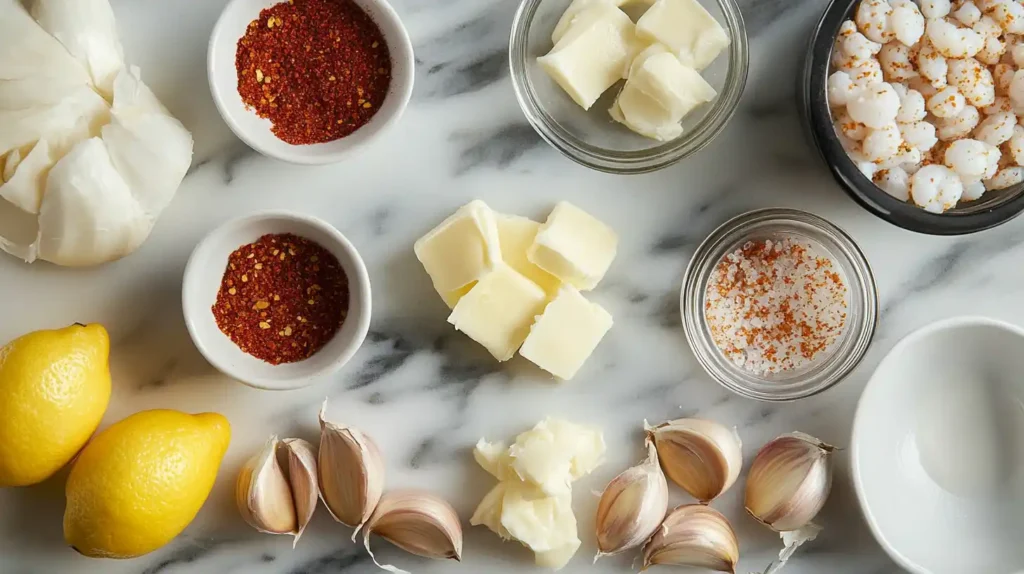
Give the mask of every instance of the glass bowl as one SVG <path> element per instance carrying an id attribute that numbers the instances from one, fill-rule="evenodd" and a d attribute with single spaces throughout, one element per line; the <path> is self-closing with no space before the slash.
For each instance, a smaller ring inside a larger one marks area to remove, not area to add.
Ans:
<path id="1" fill-rule="evenodd" d="M 710 376 L 725 387 L 742 396 L 765 401 L 788 401 L 810 396 L 826 390 L 846 376 L 862 359 L 871 341 L 877 321 L 878 308 L 876 287 L 870 267 L 864 255 L 850 237 L 838 227 L 813 214 L 793 209 L 764 209 L 746 213 L 730 220 L 719 227 L 699 246 L 685 273 L 680 302 L 681 315 L 686 336 L 697 359 Z M 704 312 L 707 286 L 712 273 L 722 257 L 750 241 L 787 238 L 796 238 L 807 242 L 832 259 L 848 288 L 846 321 L 842 333 L 830 348 L 806 367 L 761 376 L 742 369 L 720 351 L 713 340 Z"/>
<path id="2" fill-rule="evenodd" d="M 1024 184 L 1019 184 L 1000 190 L 987 191 L 978 201 L 963 202 L 943 214 L 930 213 L 912 204 L 893 197 L 878 187 L 859 170 L 843 148 L 835 132 L 827 99 L 826 82 L 829 75 L 832 51 L 842 22 L 851 18 L 859 0 L 831 0 L 827 5 L 811 36 L 800 81 L 801 85 L 798 93 L 799 105 L 805 130 L 812 144 L 840 187 L 859 204 L 875 215 L 895 225 L 916 232 L 935 235 L 957 235 L 977 232 L 1000 225 L 1019 215 L 1024 209 Z"/>
<path id="3" fill-rule="evenodd" d="M 717 98 L 686 116 L 683 121 L 684 134 L 672 141 L 660 142 L 635 134 L 611 118 L 608 111 L 617 95 L 621 82 L 605 92 L 590 110 L 583 110 L 541 69 L 535 60 L 552 49 L 551 32 L 571 0 L 523 0 L 514 17 L 510 38 L 509 59 L 513 86 L 520 105 L 529 122 L 543 139 L 572 160 L 596 170 L 620 174 L 646 173 L 666 167 L 702 149 L 720 133 L 734 113 L 746 83 L 749 59 L 746 32 L 740 11 L 734 0 L 699 0 L 713 17 L 725 27 L 732 43 L 701 75 L 718 93 Z M 635 18 L 628 5 L 625 10 Z"/>

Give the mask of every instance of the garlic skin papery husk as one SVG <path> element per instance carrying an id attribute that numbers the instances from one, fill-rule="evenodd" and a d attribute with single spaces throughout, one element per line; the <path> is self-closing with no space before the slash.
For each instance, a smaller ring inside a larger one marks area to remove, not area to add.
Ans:
<path id="1" fill-rule="evenodd" d="M 405 551 L 418 556 L 434 559 L 449 559 L 461 561 L 463 546 L 463 535 L 459 517 L 450 504 L 432 493 L 416 490 L 401 490 L 384 494 L 364 529 L 363 540 L 365 548 L 380 568 L 399 574 L 409 574 L 393 566 L 380 564 L 370 549 L 369 540 L 371 534 L 376 534 Z"/>
<path id="2" fill-rule="evenodd" d="M 596 518 L 596 535 L 599 553 L 595 556 L 595 561 L 603 556 L 613 555 L 642 545 L 655 531 L 662 522 L 667 512 L 668 498 L 667 481 L 659 464 L 657 451 L 653 444 L 648 442 L 648 457 L 644 462 L 621 473 L 607 485 L 599 500 Z"/>
<path id="3" fill-rule="evenodd" d="M 291 438 L 282 440 L 278 451 L 283 453 L 288 471 L 288 478 L 295 509 L 297 524 L 297 528 L 293 542 L 293 548 L 297 545 L 298 541 L 312 517 L 319 501 L 318 475 L 317 468 L 317 454 L 315 448 L 307 441 L 295 438 Z"/>
<path id="4" fill-rule="evenodd" d="M 236 484 L 236 500 L 240 513 L 245 521 L 260 532 L 275 534 L 294 534 L 298 532 L 296 510 L 288 480 L 277 458 L 278 438 L 273 435 L 261 451 L 248 460 L 243 466 L 238 476 Z"/>
<path id="5" fill-rule="evenodd" d="M 750 468 L 746 484 L 745 503 L 746 510 L 757 520 L 777 532 L 795 531 L 809 524 L 823 507 L 828 497 L 832 484 L 834 447 L 804 433 L 794 432 L 777 438 L 767 444 L 759 451 Z"/>
<path id="6" fill-rule="evenodd" d="M 334 519 L 354 529 L 352 540 L 372 515 L 382 496 L 385 476 L 385 469 L 382 457 L 375 443 L 358 429 L 339 425 L 327 421 L 325 417 L 327 403 L 325 399 L 319 416 L 321 433 L 318 462 L 320 497 Z"/>
<path id="7" fill-rule="evenodd" d="M 740 557 L 737 538 L 729 522 L 722 514 L 707 506 L 694 504 L 677 507 L 670 512 L 652 537 L 643 548 L 643 571 L 653 565 L 667 565 L 686 566 L 733 574 Z"/>
<path id="8" fill-rule="evenodd" d="M 45 31 L 58 40 L 89 74 L 93 85 L 102 96 L 112 100 L 114 79 L 123 66 L 123 50 L 117 34 L 115 17 L 108 0 L 33 0 L 31 11 L 33 17 Z"/>
<path id="9" fill-rule="evenodd" d="M 662 467 L 669 478 L 701 503 L 706 504 L 727 491 L 736 481 L 742 469 L 742 443 L 736 431 L 713 421 L 692 418 L 674 420 L 652 427 L 644 423 L 648 438 L 656 446 Z"/>

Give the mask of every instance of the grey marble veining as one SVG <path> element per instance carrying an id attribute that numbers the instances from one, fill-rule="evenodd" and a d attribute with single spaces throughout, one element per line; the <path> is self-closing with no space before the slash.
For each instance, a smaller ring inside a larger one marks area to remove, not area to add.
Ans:
<path id="1" fill-rule="evenodd" d="M 325 574 L 376 572 L 367 556 L 321 508 L 296 551 L 287 538 L 259 535 L 241 523 L 231 494 L 238 466 L 271 434 L 315 438 L 317 408 L 330 395 L 332 416 L 373 434 L 387 458 L 389 487 L 425 487 L 446 496 L 466 520 L 465 561 L 460 565 L 419 560 L 375 541 L 382 560 L 425 574 L 534 572 L 531 553 L 468 523 L 468 516 L 494 480 L 474 465 L 469 450 L 479 437 L 509 438 L 549 414 L 602 426 L 609 446 L 607 463 L 574 490 L 583 546 L 565 573 L 627 571 L 631 558 L 611 558 L 591 567 L 594 490 L 640 457 L 640 422 L 697 415 L 740 427 L 747 463 L 762 443 L 795 428 L 845 446 L 857 398 L 874 365 L 901 336 L 932 320 L 970 312 L 1024 323 L 1018 287 L 1024 279 L 1024 221 L 966 238 L 932 238 L 901 231 L 865 213 L 837 189 L 803 140 L 795 105 L 796 70 L 811 27 L 823 6 L 822 0 L 744 0 L 743 8 L 751 38 L 751 70 L 747 90 L 734 120 L 715 142 L 692 159 L 653 175 L 618 177 L 588 171 L 561 157 L 536 136 L 519 111 L 507 76 L 506 47 L 514 0 L 397 0 L 395 4 L 413 36 L 417 57 L 416 92 L 401 125 L 366 154 L 340 165 L 312 168 L 286 165 L 261 157 L 234 139 L 215 111 L 206 83 L 205 46 L 224 0 L 114 1 L 127 54 L 166 105 L 196 134 L 196 160 L 178 195 L 141 251 L 124 260 L 98 269 L 72 270 L 0 259 L 0 342 L 34 329 L 100 321 L 113 333 L 114 396 L 104 424 L 149 407 L 220 411 L 230 418 L 235 435 L 213 494 L 196 520 L 174 544 L 143 558 L 121 562 L 86 560 L 64 546 L 61 531 L 64 473 L 38 487 L 0 491 L 0 574 L 182 574 L 186 573 Z M 697 365 L 681 331 L 678 300 L 682 272 L 698 243 L 727 217 L 765 205 L 799 207 L 820 214 L 848 230 L 864 249 L 877 277 L 882 313 L 876 339 L 861 366 L 834 390 L 793 404 L 764 404 L 737 397 L 712 382 Z M 253 390 L 215 373 L 191 345 L 180 312 L 180 278 L 190 250 L 207 231 L 238 213 L 283 208 L 317 214 L 340 228 L 360 250 L 369 268 L 374 291 L 374 320 L 365 346 L 340 374 L 306 389 L 279 395 Z M 446 311 L 413 257 L 412 242 L 458 206 L 479 197 L 497 209 L 542 219 L 556 200 L 569 199 L 612 225 L 621 235 L 620 255 L 593 297 L 611 311 L 617 323 L 575 382 L 554 384 L 522 359 L 501 365 L 445 323 Z M 820 519 L 826 530 L 785 569 L 790 574 L 891 574 L 899 571 L 874 543 L 857 509 L 845 455 L 840 453 L 835 491 Z M 731 517 L 741 539 L 743 573 L 763 570 L 779 547 L 777 538 L 743 514 L 739 486 L 714 505 Z"/>

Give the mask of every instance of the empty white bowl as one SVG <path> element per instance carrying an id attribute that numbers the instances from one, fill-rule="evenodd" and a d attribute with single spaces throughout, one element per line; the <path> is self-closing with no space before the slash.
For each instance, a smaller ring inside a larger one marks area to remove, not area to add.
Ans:
<path id="1" fill-rule="evenodd" d="M 352 357 L 361 345 L 368 331 L 371 314 L 371 292 L 369 278 L 365 265 L 354 247 L 340 232 L 329 224 L 316 218 L 288 212 L 267 212 L 244 217 L 227 222 L 209 234 L 197 245 L 186 266 L 183 284 L 182 299 L 185 322 L 194 344 L 209 362 L 220 371 L 250 386 L 270 390 L 290 390 L 308 385 L 316 378 L 337 371 Z M 338 260 L 348 279 L 349 295 L 348 313 L 341 328 L 321 350 L 306 360 L 289 364 L 272 365 L 243 352 L 219 329 L 212 311 L 230 254 L 243 245 L 255 241 L 265 234 L 291 233 L 313 241 L 332 253 Z"/>
<path id="2" fill-rule="evenodd" d="M 230 0 L 212 31 L 208 52 L 208 75 L 212 95 L 219 112 L 232 131 L 249 146 L 262 154 L 295 164 L 325 164 L 340 161 L 370 143 L 388 128 L 397 123 L 408 104 L 413 90 L 415 64 L 412 45 L 407 32 L 395 11 L 386 0 L 352 0 L 367 13 L 381 30 L 392 60 L 392 76 L 389 91 L 381 107 L 368 123 L 348 136 L 330 142 L 307 145 L 292 145 L 278 139 L 271 131 L 271 121 L 258 117 L 255 112 L 246 108 L 237 90 L 236 53 L 238 40 L 242 38 L 249 23 L 257 18 L 262 10 L 288 0 Z"/>
<path id="3" fill-rule="evenodd" d="M 911 572 L 922 574 L 1017 574 L 1024 569 L 1024 448 L 1024 329 L 987 318 L 964 317 L 942 321 L 918 330 L 896 345 L 878 367 L 861 397 L 854 422 L 851 457 L 854 483 L 863 512 L 877 540 L 896 562 Z"/>

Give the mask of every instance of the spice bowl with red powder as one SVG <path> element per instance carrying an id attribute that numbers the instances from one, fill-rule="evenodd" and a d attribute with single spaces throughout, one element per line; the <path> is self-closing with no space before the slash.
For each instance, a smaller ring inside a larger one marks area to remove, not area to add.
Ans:
<path id="1" fill-rule="evenodd" d="M 197 348 L 212 365 L 227 375 L 253 387 L 270 390 L 287 390 L 303 387 L 340 369 L 359 349 L 368 331 L 371 312 L 370 282 L 365 265 L 355 248 L 338 230 L 320 219 L 288 212 L 259 213 L 230 221 L 213 231 L 197 245 L 185 269 L 182 299 L 186 326 Z"/>
<path id="2" fill-rule="evenodd" d="M 216 106 L 231 130 L 250 147 L 265 155 L 296 164 L 323 164 L 341 161 L 372 142 L 399 121 L 411 97 L 414 79 L 414 56 L 410 38 L 395 10 L 384 0 L 231 0 L 223 11 L 211 35 L 208 53 L 209 84 Z"/>
<path id="3" fill-rule="evenodd" d="M 714 380 L 740 395 L 766 401 L 789 401 L 820 393 L 843 379 L 862 359 L 872 339 L 878 315 L 877 293 L 869 263 L 852 239 L 838 227 L 813 214 L 793 209 L 761 209 L 741 215 L 720 226 L 699 246 L 685 273 L 680 305 L 685 333 L 697 360 Z"/>

